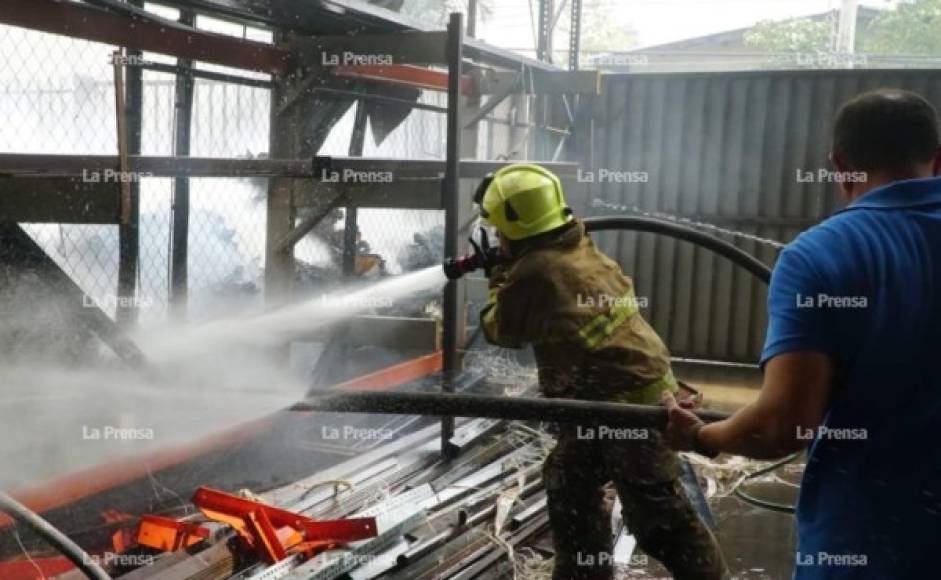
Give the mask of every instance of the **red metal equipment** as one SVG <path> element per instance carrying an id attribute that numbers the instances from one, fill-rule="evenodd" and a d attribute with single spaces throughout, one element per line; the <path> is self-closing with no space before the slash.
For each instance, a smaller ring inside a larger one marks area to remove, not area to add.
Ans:
<path id="1" fill-rule="evenodd" d="M 374 537 L 378 534 L 375 518 L 358 518 L 338 520 L 318 521 L 296 513 L 206 487 L 200 487 L 194 495 L 193 504 L 209 519 L 232 527 L 248 549 L 254 550 L 261 559 L 270 564 L 278 562 L 295 553 L 302 553 L 308 557 L 345 543 Z M 175 550 L 189 546 L 209 536 L 208 529 L 186 522 L 180 522 L 156 516 L 143 516 L 137 539 L 141 544 L 164 550 Z"/>
<path id="2" fill-rule="evenodd" d="M 138 544 L 160 550 L 167 551 L 174 551 L 188 547 L 209 537 L 210 533 L 208 529 L 191 523 L 179 521 L 154 515 L 143 515 L 138 526 L 137 540 Z"/>

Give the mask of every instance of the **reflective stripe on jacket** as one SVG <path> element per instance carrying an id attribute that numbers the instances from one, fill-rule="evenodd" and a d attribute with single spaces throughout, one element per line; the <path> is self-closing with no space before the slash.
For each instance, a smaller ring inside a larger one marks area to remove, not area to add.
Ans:
<path id="1" fill-rule="evenodd" d="M 528 343 L 533 345 L 539 370 L 540 388 L 546 396 L 651 404 L 657 403 L 663 390 L 675 391 L 677 387 L 670 369 L 669 354 L 663 342 L 642 317 L 632 281 L 622 273 L 619 266 L 597 249 L 580 222 L 576 221 L 562 231 L 514 249 L 511 261 L 492 270 L 490 297 L 481 314 L 482 331 L 491 343 L 516 349 Z"/>

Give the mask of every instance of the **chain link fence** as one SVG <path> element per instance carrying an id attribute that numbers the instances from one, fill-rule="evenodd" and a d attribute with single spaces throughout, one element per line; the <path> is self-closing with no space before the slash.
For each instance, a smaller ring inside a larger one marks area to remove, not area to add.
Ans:
<path id="1" fill-rule="evenodd" d="M 0 151 L 11 153 L 115 155 L 117 151 L 113 46 L 0 25 Z M 188 250 L 188 320 L 203 320 L 238 311 L 257 311 L 263 307 L 267 178 L 191 178 Z M 268 157 L 271 89 L 259 86 L 195 78 L 193 95 L 190 156 L 256 159 Z M 440 263 L 443 257 L 444 211 L 360 208 L 357 213 L 358 237 L 356 275 L 365 278 L 402 273 Z M 115 316 L 118 301 L 119 227 L 115 225 L 21 224 L 46 253 L 109 315 Z M 143 176 L 140 180 L 139 258 L 136 301 L 142 325 L 163 323 L 169 317 L 174 189 L 172 178 Z M 372 126 L 368 127 L 362 156 L 376 158 L 443 160 L 446 156 L 446 93 L 423 91 L 419 101 L 440 111 L 415 109 L 391 132 Z M 141 114 L 141 155 L 173 156 L 178 95 L 175 74 L 144 68 Z M 297 245 L 298 280 L 302 294 L 334 286 L 342 281 L 344 210 L 340 208 Z M 465 158 L 514 158 L 509 126 L 510 106 L 505 103 L 479 125 L 477 151 L 465 152 Z M 354 105 L 333 129 L 318 154 L 347 156 L 356 115 Z M 267 32 L 201 17 L 197 18 L 197 27 L 259 40 L 271 40 Z M 199 69 L 238 75 L 264 81 L 268 77 L 197 62 Z M 174 66 L 175 59 L 145 52 L 143 62 Z M 163 17 L 178 18 L 175 10 L 157 9 Z M 429 316 L 434 309 L 413 309 L 409 314 Z"/>

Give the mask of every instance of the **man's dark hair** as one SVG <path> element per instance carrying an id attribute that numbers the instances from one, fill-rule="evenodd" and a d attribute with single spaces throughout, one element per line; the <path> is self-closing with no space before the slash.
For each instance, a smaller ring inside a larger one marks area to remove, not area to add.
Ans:
<path id="1" fill-rule="evenodd" d="M 898 89 L 878 89 L 857 96 L 844 104 L 838 111 L 834 122 L 832 151 L 855 170 L 870 172 L 887 172 L 903 178 L 913 172 L 916 164 L 928 162 L 935 158 L 939 150 L 939 124 L 937 112 L 931 103 L 916 93 Z"/>

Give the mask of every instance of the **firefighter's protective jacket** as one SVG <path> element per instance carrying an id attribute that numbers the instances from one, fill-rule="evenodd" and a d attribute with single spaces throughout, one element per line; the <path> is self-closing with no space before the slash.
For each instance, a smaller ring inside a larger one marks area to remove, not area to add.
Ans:
<path id="1" fill-rule="evenodd" d="M 578 220 L 559 231 L 531 240 L 511 250 L 508 262 L 495 267 L 491 273 L 489 301 L 480 314 L 484 334 L 491 343 L 516 349 L 531 342 L 537 359 L 540 388 L 545 396 L 649 404 L 657 403 L 663 390 L 676 390 L 667 348 L 639 312 L 641 304 L 635 295 L 631 279 L 624 275 L 618 265 L 598 250 Z"/>

